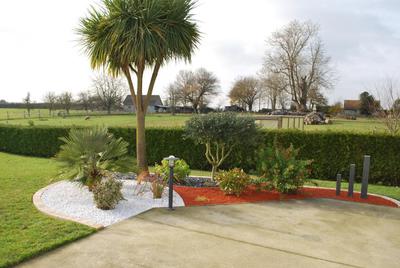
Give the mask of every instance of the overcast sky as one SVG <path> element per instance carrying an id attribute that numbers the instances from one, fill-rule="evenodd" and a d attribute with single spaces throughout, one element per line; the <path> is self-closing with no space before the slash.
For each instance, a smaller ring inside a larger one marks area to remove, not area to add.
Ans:
<path id="1" fill-rule="evenodd" d="M 242 1 L 221 0 L 199 0 L 194 13 L 203 34 L 203 38 L 191 64 L 172 62 L 163 68 L 157 81 L 155 93 L 162 94 L 168 84 L 173 81 L 179 70 L 203 67 L 215 73 L 221 81 L 221 96 L 213 104 L 224 104 L 227 100 L 225 96 L 236 76 L 253 75 L 260 69 L 265 51 L 265 42 L 272 32 L 277 30 L 292 20 L 311 20 L 320 25 L 320 34 L 337 73 L 338 80 L 334 89 L 326 94 L 331 102 L 357 97 L 360 91 L 374 84 L 378 80 L 388 76 L 395 77 L 400 74 L 400 1 L 396 0 L 253 0 Z M 29 90 L 34 101 L 41 101 L 47 91 L 63 92 L 67 90 L 76 93 L 90 88 L 93 75 L 89 62 L 79 45 L 74 30 L 79 25 L 79 18 L 85 15 L 90 5 L 97 4 L 99 0 L 21 0 L 17 1 L 0 1 L 0 99 L 20 102 Z"/>

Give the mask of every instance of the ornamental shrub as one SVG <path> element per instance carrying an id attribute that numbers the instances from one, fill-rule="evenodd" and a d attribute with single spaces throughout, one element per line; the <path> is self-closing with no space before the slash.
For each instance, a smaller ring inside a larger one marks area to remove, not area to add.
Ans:
<path id="1" fill-rule="evenodd" d="M 108 177 L 97 183 L 93 190 L 93 195 L 97 208 L 104 210 L 114 209 L 119 202 L 124 199 L 121 191 L 122 187 L 122 182 L 118 181 L 112 177 Z"/>
<path id="2" fill-rule="evenodd" d="M 259 176 L 266 179 L 267 187 L 270 189 L 275 189 L 281 193 L 295 193 L 303 186 L 306 181 L 310 179 L 310 166 L 312 162 L 311 160 L 298 160 L 299 149 L 295 149 L 293 145 L 291 145 L 287 148 L 282 147 L 275 141 L 273 146 L 260 150 L 257 170 Z"/>
<path id="3" fill-rule="evenodd" d="M 257 129 L 254 117 L 250 116 L 239 115 L 236 113 L 209 113 L 211 114 L 193 116 L 186 124 L 185 128 L 186 136 L 191 139 L 197 144 L 201 144 L 205 146 L 205 156 L 208 162 L 212 167 L 212 172 L 211 176 L 213 180 L 217 170 L 223 163 L 239 145 L 247 147 L 257 142 Z"/>
<path id="4" fill-rule="evenodd" d="M 91 190 L 101 178 L 105 170 L 120 171 L 127 170 L 130 163 L 127 154 L 127 149 L 128 143 L 119 138 L 118 139 L 108 132 L 107 128 L 101 127 L 93 127 L 95 128 L 77 129 L 72 129 L 67 137 L 60 138 L 64 143 L 60 148 L 60 152 L 56 155 L 56 159 L 61 165 L 60 174 L 67 179 L 76 180 L 87 186 Z M 131 164 L 133 168 L 133 160 Z"/>
<path id="5" fill-rule="evenodd" d="M 185 180 L 190 174 L 190 168 L 188 164 L 182 159 L 180 159 L 175 162 L 174 171 L 174 181 L 180 184 L 184 184 Z M 168 160 L 162 160 L 160 165 L 156 163 L 155 166 L 155 173 L 160 176 L 165 180 L 168 180 L 169 176 L 169 172 L 170 168 L 169 167 Z"/>
<path id="6" fill-rule="evenodd" d="M 240 196 L 250 183 L 251 181 L 250 176 L 243 171 L 244 170 L 237 168 L 235 168 L 228 171 L 224 171 L 220 173 L 216 176 L 216 180 L 218 183 L 220 188 L 224 193 L 229 195 L 233 194 L 237 196 Z"/>

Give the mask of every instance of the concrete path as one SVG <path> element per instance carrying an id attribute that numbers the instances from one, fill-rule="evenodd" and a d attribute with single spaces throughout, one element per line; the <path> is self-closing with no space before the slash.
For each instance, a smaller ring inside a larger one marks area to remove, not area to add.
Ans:
<path id="1" fill-rule="evenodd" d="M 179 208 L 172 212 L 162 209 L 155 209 L 105 229 L 87 238 L 68 245 L 26 263 L 21 267 L 108 267 L 285 267 L 400 267 L 400 209 L 322 199 L 313 200 L 274 202 L 218 206 Z"/>

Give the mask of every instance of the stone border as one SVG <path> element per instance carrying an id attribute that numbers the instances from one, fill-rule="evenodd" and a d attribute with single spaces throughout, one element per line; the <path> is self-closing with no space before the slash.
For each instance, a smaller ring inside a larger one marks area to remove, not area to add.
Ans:
<path id="1" fill-rule="evenodd" d="M 400 201 L 393 198 L 382 195 L 370 193 L 367 194 L 369 195 L 379 197 L 392 202 L 398 206 L 396 207 L 400 207 Z M 324 187 L 312 186 L 304 186 L 304 188 L 315 188 L 335 190 L 335 188 Z M 362 193 L 358 191 L 354 191 L 354 193 L 358 193 L 360 194 Z M 367 202 L 366 204 L 368 204 Z"/>
<path id="2" fill-rule="evenodd" d="M 98 230 L 102 229 L 105 227 L 103 225 L 95 224 L 89 221 L 79 218 L 75 217 L 71 217 L 62 213 L 53 211 L 53 210 L 46 206 L 43 202 L 41 196 L 42 198 L 43 193 L 51 187 L 55 185 L 59 184 L 64 181 L 61 181 L 54 183 L 47 186 L 39 190 L 33 195 L 32 200 L 35 207 L 40 211 L 52 217 L 59 219 L 71 221 L 79 223 L 94 228 Z"/>

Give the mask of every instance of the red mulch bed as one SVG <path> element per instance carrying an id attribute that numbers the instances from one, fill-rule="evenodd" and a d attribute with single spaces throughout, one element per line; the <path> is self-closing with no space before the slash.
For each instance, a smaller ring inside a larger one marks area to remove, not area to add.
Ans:
<path id="1" fill-rule="evenodd" d="M 265 191 L 257 192 L 254 188 L 249 188 L 239 197 L 232 195 L 226 195 L 217 187 L 198 188 L 181 186 L 174 186 L 174 190 L 182 197 L 186 206 L 200 206 L 205 205 L 228 204 L 242 203 L 255 202 L 283 200 L 297 199 L 326 198 L 348 201 L 364 203 L 394 207 L 398 207 L 396 203 L 378 196 L 369 195 L 367 199 L 361 199 L 360 194 L 355 192 L 353 197 L 347 197 L 347 191 L 342 191 L 340 196 L 336 196 L 336 192 L 335 189 L 329 189 L 305 187 L 296 194 L 285 195 L 274 191 Z"/>

